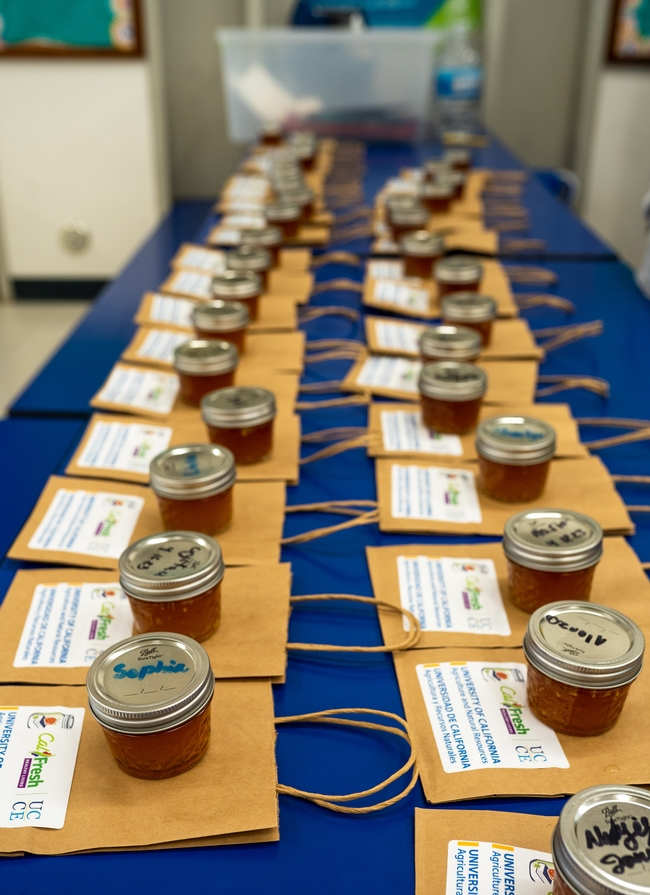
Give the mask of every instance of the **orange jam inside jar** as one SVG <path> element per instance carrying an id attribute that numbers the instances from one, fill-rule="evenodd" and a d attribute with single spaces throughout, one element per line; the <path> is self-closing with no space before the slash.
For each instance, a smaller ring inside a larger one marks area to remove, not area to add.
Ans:
<path id="1" fill-rule="evenodd" d="M 311 219 L 314 209 L 314 192 L 305 184 L 300 184 L 297 182 L 290 182 L 285 179 L 277 182 L 278 196 L 279 201 L 297 205 L 301 211 L 301 222 L 305 222 Z"/>
<path id="2" fill-rule="evenodd" d="M 120 557 L 119 566 L 121 586 L 128 598 L 134 617 L 134 633 L 138 634 L 159 631 L 166 631 L 184 635 L 200 642 L 212 636 L 218 628 L 221 614 L 221 584 L 224 574 L 224 565 L 220 545 L 209 536 L 190 531 L 172 531 L 142 539 L 128 547 Z"/>
<path id="3" fill-rule="evenodd" d="M 418 386 L 420 391 L 423 423 L 428 429 L 447 434 L 462 434 L 474 428 L 477 424 L 482 399 L 487 387 L 487 377 L 484 371 L 473 364 L 452 362 L 439 362 L 425 365 L 421 371 Z"/>
<path id="4" fill-rule="evenodd" d="M 617 784 L 605 784 L 584 789 L 569 799 L 563 807 L 552 837 L 552 856 L 554 868 L 553 895 L 648 895 L 650 891 L 650 865 L 648 861 L 648 849 L 650 845 L 650 795 L 645 789 Z"/>
<path id="5" fill-rule="evenodd" d="M 239 356 L 245 354 L 246 330 L 250 320 L 248 310 L 241 302 L 216 300 L 206 304 L 200 304 L 194 307 L 192 314 L 192 322 L 198 339 L 206 340 L 218 340 L 228 342 L 236 347 Z"/>
<path id="6" fill-rule="evenodd" d="M 279 200 L 265 206 L 264 213 L 268 223 L 281 229 L 283 234 L 283 241 L 297 237 L 302 214 L 302 210 L 300 206 L 291 201 L 285 202 Z"/>
<path id="7" fill-rule="evenodd" d="M 291 134 L 289 139 L 290 145 L 301 168 L 308 170 L 312 170 L 317 160 L 318 140 L 315 133 L 306 131 L 298 131 Z"/>
<path id="8" fill-rule="evenodd" d="M 523 643 L 524 654 L 528 663 L 527 700 L 529 707 L 535 716 L 557 732 L 573 736 L 592 736 L 604 733 L 615 725 L 621 713 L 631 685 L 641 671 L 645 644 L 642 632 L 632 620 L 614 609 L 593 603 L 568 601 L 549 603 L 535 611 L 531 616 Z"/>
<path id="9" fill-rule="evenodd" d="M 227 270 L 214 276 L 212 282 L 212 291 L 214 298 L 226 301 L 234 301 L 244 304 L 248 311 L 250 320 L 257 321 L 259 311 L 259 298 L 262 292 L 262 283 L 260 277 L 252 271 L 245 271 Z"/>
<path id="10" fill-rule="evenodd" d="M 514 503 L 525 503 L 539 498 L 544 490 L 551 460 L 555 452 L 556 438 L 554 429 L 545 422 L 528 417 L 502 416 L 485 420 L 478 425 L 475 445 L 479 458 L 478 488 L 485 495 L 499 501 Z"/>
<path id="11" fill-rule="evenodd" d="M 94 661 L 87 674 L 87 692 L 90 711 L 102 728 L 111 752 L 121 770 L 132 776 L 150 780 L 168 778 L 185 772 L 197 764 L 206 753 L 210 741 L 211 703 L 214 691 L 214 676 L 206 650 L 191 638 L 171 633 L 155 633 L 135 636 L 121 641 L 106 650 Z"/>
<path id="12" fill-rule="evenodd" d="M 419 201 L 411 207 L 389 207 L 389 226 L 392 232 L 394 241 L 399 243 L 403 236 L 409 232 L 422 230 L 426 228 L 430 217 L 429 211 Z"/>
<path id="13" fill-rule="evenodd" d="M 434 267 L 434 278 L 437 284 L 440 300 L 451 293 L 460 292 L 478 292 L 483 273 L 483 269 L 481 264 L 471 257 L 462 255 L 453 255 L 440 260 Z"/>
<path id="14" fill-rule="evenodd" d="M 446 361 L 455 361 L 461 363 L 473 363 L 479 357 L 482 346 L 480 336 L 473 330 L 465 327 L 453 326 L 437 326 L 429 327 L 423 331 L 419 339 L 420 353 L 423 363 L 428 363 Z"/>
<path id="15" fill-rule="evenodd" d="M 603 553 L 603 533 L 599 524 L 588 516 L 568 510 L 544 509 L 519 513 L 509 519 L 504 528 L 503 547 L 508 563 L 509 597 L 518 608 L 530 613 L 552 601 L 589 601 L 594 571 Z"/>
<path id="16" fill-rule="evenodd" d="M 460 171 L 467 171 L 471 168 L 472 160 L 471 150 L 463 148 L 450 148 L 445 151 L 443 159 L 453 170 Z"/>
<path id="17" fill-rule="evenodd" d="M 188 530 L 213 535 L 225 530 L 231 525 L 233 508 L 232 491 L 236 476 L 234 457 L 229 450 L 220 446 L 208 444 L 191 444 L 171 448 L 156 456 L 150 465 L 150 485 L 156 495 L 165 530 Z"/>
<path id="18" fill-rule="evenodd" d="M 442 159 L 429 159 L 424 163 L 423 172 L 425 182 L 436 183 L 444 181 L 454 170 L 446 160 Z"/>
<path id="19" fill-rule="evenodd" d="M 497 309 L 495 300 L 488 296 L 469 291 L 470 292 L 457 292 L 447 296 L 442 300 L 441 307 L 442 318 L 446 325 L 458 325 L 476 330 L 480 334 L 483 347 L 488 346 L 491 341 L 493 323 L 496 317 Z"/>
<path id="20" fill-rule="evenodd" d="M 269 251 L 271 258 L 271 264 L 272 268 L 278 268 L 280 261 L 280 249 L 282 242 L 282 232 L 279 227 L 271 226 L 267 226 L 259 229 L 245 229 L 241 231 L 241 239 L 240 244 L 243 246 L 249 246 L 262 247 Z"/>
<path id="21" fill-rule="evenodd" d="M 281 123 L 274 121 L 270 121 L 263 123 L 259 138 L 260 144 L 264 146 L 279 146 L 283 140 L 283 133 Z"/>
<path id="22" fill-rule="evenodd" d="M 455 185 L 449 182 L 435 183 L 425 183 L 422 189 L 421 198 L 423 203 L 431 214 L 438 214 L 448 212 L 452 201 L 455 197 Z"/>
<path id="23" fill-rule="evenodd" d="M 442 238 L 436 234 L 423 230 L 418 230 L 404 234 L 400 241 L 400 248 L 403 258 L 405 276 L 432 279 L 433 263 L 439 259 L 444 253 L 444 246 Z"/>
<path id="24" fill-rule="evenodd" d="M 179 375 L 181 399 L 190 406 L 199 407 L 203 396 L 216 389 L 232 385 L 239 358 L 237 350 L 233 344 L 227 341 L 220 341 L 209 339 L 194 339 L 183 343 L 176 348 L 174 354 L 174 368 Z"/>
<path id="25" fill-rule="evenodd" d="M 259 276 L 261 292 L 267 291 L 268 281 L 268 271 L 272 266 L 271 255 L 265 248 L 246 245 L 241 245 L 227 253 L 226 262 L 229 269 L 241 272 L 253 272 Z"/>
<path id="26" fill-rule="evenodd" d="M 270 457 L 273 447 L 273 428 L 276 411 L 275 395 L 270 391 L 260 387 L 232 387 L 213 392 L 205 397 L 201 405 L 202 417 L 207 427 L 210 443 L 221 445 L 231 451 L 237 465 L 247 465 L 262 462 Z"/>

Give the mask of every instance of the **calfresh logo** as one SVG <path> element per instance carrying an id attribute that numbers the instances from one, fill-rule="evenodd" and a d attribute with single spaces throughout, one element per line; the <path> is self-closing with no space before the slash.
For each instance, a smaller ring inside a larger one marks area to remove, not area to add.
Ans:
<path id="1" fill-rule="evenodd" d="M 93 593 L 93 598 L 104 598 L 97 615 L 97 617 L 91 620 L 88 638 L 90 640 L 106 640 L 109 636 L 109 629 L 111 624 L 115 619 L 114 611 L 116 607 L 113 600 L 118 598 L 118 592 L 111 589 L 96 589 Z"/>
<path id="2" fill-rule="evenodd" d="M 146 457 L 152 448 L 151 443 L 145 439 L 139 444 L 134 447 L 133 453 L 133 457 L 140 459 Z"/>
<path id="3" fill-rule="evenodd" d="M 159 660 L 156 665 L 144 665 L 139 668 L 127 668 L 125 663 L 118 663 L 113 669 L 115 679 L 121 680 L 126 678 L 142 680 L 149 675 L 186 673 L 190 669 L 182 662 L 177 662 L 170 660 L 169 664 L 165 665 L 162 660 Z"/>
<path id="4" fill-rule="evenodd" d="M 482 592 L 479 583 L 479 579 L 473 575 L 467 575 L 463 584 L 462 595 L 464 605 L 466 609 L 477 611 L 483 608 L 480 599 Z"/>
<path id="5" fill-rule="evenodd" d="M 513 688 L 504 685 L 500 689 L 502 700 L 500 711 L 508 732 L 512 735 L 527 735 L 531 730 L 525 726 L 522 716 L 525 706 L 517 701 L 517 693 Z"/>
<path id="6" fill-rule="evenodd" d="M 44 772 L 49 759 L 55 757 L 52 748 L 55 738 L 51 732 L 44 732 L 38 735 L 35 749 L 23 760 L 17 784 L 17 789 L 34 788 L 45 784 Z"/>
<path id="7" fill-rule="evenodd" d="M 447 482 L 444 494 L 445 503 L 450 506 L 458 507 L 460 504 L 460 489 L 454 480 L 457 478 L 453 475 L 447 475 Z"/>
<path id="8" fill-rule="evenodd" d="M 119 521 L 119 517 L 111 511 L 107 514 L 106 518 L 100 521 L 95 530 L 94 535 L 102 537 L 109 537 L 112 530 Z"/>
<path id="9" fill-rule="evenodd" d="M 147 399 L 152 402 L 158 402 L 162 396 L 163 392 L 162 385 L 158 384 L 151 389 L 147 395 Z"/>

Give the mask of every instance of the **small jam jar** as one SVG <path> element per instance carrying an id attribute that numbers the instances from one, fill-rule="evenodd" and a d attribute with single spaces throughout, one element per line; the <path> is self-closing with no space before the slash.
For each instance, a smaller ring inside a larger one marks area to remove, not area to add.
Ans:
<path id="1" fill-rule="evenodd" d="M 443 158 L 444 162 L 453 169 L 459 171 L 466 171 L 470 169 L 472 161 L 471 151 L 464 148 L 450 148 L 445 151 Z"/>
<path id="2" fill-rule="evenodd" d="M 262 292 L 267 291 L 268 285 L 268 272 L 272 265 L 271 255 L 267 250 L 262 247 L 256 247 L 248 245 L 244 245 L 236 248 L 228 252 L 226 258 L 227 267 L 238 272 L 254 272 L 260 279 Z"/>
<path id="3" fill-rule="evenodd" d="M 266 249 L 270 252 L 272 261 L 272 268 L 278 267 L 280 259 L 280 250 L 282 242 L 282 231 L 279 227 L 273 226 L 267 226 L 259 229 L 245 229 L 241 231 L 241 246 L 248 246 L 262 247 Z"/>
<path id="4" fill-rule="evenodd" d="M 423 363 L 443 361 L 455 361 L 463 363 L 472 363 L 479 357 L 481 349 L 481 338 L 475 330 L 457 326 L 437 326 L 425 329 L 419 339 L 420 352 Z"/>
<path id="5" fill-rule="evenodd" d="M 214 691 L 214 676 L 207 653 L 201 645 L 188 637 L 171 633 L 154 633 L 135 636 L 118 642 L 101 654 L 93 663 L 88 672 L 86 685 L 90 712 L 101 725 L 110 750 L 121 770 L 132 776 L 145 779 L 163 779 L 183 773 L 197 764 L 207 751 L 210 739 L 210 706 Z"/>
<path id="6" fill-rule="evenodd" d="M 214 276 L 212 282 L 212 291 L 214 298 L 227 301 L 237 301 L 243 303 L 247 307 L 251 321 L 257 321 L 259 310 L 259 298 L 262 292 L 262 282 L 257 273 L 250 271 L 241 271 L 230 269 Z"/>
<path id="7" fill-rule="evenodd" d="M 245 343 L 246 329 L 250 320 L 248 310 L 242 303 L 216 300 L 208 304 L 199 304 L 192 310 L 192 322 L 198 339 L 217 340 L 228 342 L 234 345 L 240 356 L 245 352 Z"/>
<path id="8" fill-rule="evenodd" d="M 298 205 L 301 210 L 301 221 L 307 220 L 311 217 L 314 210 L 314 192 L 306 185 L 289 185 L 285 180 L 281 185 L 279 191 L 279 201 L 291 204 Z"/>
<path id="9" fill-rule="evenodd" d="M 234 457 L 228 449 L 213 444 L 190 444 L 171 448 L 157 455 L 150 464 L 150 485 L 157 498 L 162 519 L 165 530 L 195 531 L 210 535 L 214 535 L 227 529 L 231 524 L 233 508 L 233 487 L 236 476 Z"/>
<path id="10" fill-rule="evenodd" d="M 431 214 L 436 214 L 444 213 L 449 211 L 450 205 L 455 196 L 456 191 L 455 184 L 445 181 L 443 182 L 425 183 L 422 189 L 421 196 L 421 200 Z"/>
<path id="11" fill-rule="evenodd" d="M 385 203 L 388 219 L 392 213 L 398 211 L 409 211 L 415 208 L 421 208 L 421 203 L 418 197 L 409 195 L 391 195 L 386 198 Z"/>
<path id="12" fill-rule="evenodd" d="M 474 428 L 477 424 L 482 399 L 487 387 L 487 377 L 485 372 L 474 364 L 450 362 L 438 362 L 424 365 L 421 371 L 418 384 L 421 400 L 423 423 L 428 429 L 447 434 L 462 434 Z"/>
<path id="13" fill-rule="evenodd" d="M 517 607 L 529 613 L 552 601 L 564 600 L 589 601 L 594 571 L 603 553 L 603 531 L 594 519 L 574 511 L 558 509 L 543 509 L 523 512 L 510 517 L 505 525 L 502 543 L 508 566 L 509 597 Z"/>
<path id="14" fill-rule="evenodd" d="M 641 672 L 644 652 L 644 637 L 639 627 L 630 619 L 616 610 L 598 604 L 579 602 L 553 602 L 538 609 L 531 615 L 523 643 L 523 650 L 529 666 L 527 682 L 527 700 L 529 708 L 537 718 L 557 732 L 573 736 L 591 736 L 604 733 L 615 725 L 621 713 L 631 684 Z"/>
<path id="15" fill-rule="evenodd" d="M 503 416 L 491 418 L 480 423 L 477 430 L 475 446 L 479 457 L 478 488 L 487 496 L 500 501 L 512 503 L 525 503 L 539 498 L 544 490 L 551 460 L 555 454 L 556 438 L 554 429 L 546 422 L 528 417 Z"/>
<path id="16" fill-rule="evenodd" d="M 447 161 L 440 159 L 431 159 L 424 163 L 424 177 L 425 181 L 435 183 L 446 178 L 453 170 Z"/>
<path id="17" fill-rule="evenodd" d="M 495 301 L 492 297 L 469 291 L 471 292 L 456 292 L 443 299 L 441 305 L 441 312 L 444 323 L 450 325 L 459 325 L 476 330 L 479 334 L 484 347 L 489 345 L 491 340 L 493 322 L 497 313 L 497 306 Z"/>
<path id="18" fill-rule="evenodd" d="M 438 286 L 439 295 L 441 299 L 450 293 L 459 292 L 478 291 L 483 274 L 482 265 L 472 257 L 461 255 L 453 255 L 440 260 L 434 267 L 434 278 Z"/>
<path id="19" fill-rule="evenodd" d="M 316 160 L 318 144 L 315 134 L 306 132 L 299 132 L 292 135 L 290 139 L 290 144 L 302 168 L 308 170 L 313 168 Z"/>
<path id="20" fill-rule="evenodd" d="M 442 237 L 434 233 L 424 230 L 419 230 L 405 233 L 401 238 L 399 243 L 404 262 L 404 276 L 432 279 L 433 263 L 441 258 L 444 253 L 444 243 Z"/>
<path id="21" fill-rule="evenodd" d="M 648 833 L 650 829 L 650 794 L 645 790 L 630 786 L 608 784 L 588 788 L 579 792 L 567 801 L 562 810 L 552 837 L 552 857 L 554 865 L 553 895 L 650 895 L 650 865 L 648 861 Z"/>
<path id="22" fill-rule="evenodd" d="M 120 585 L 127 596 L 133 613 L 135 634 L 164 631 L 182 634 L 200 642 L 212 636 L 218 628 L 221 614 L 221 584 L 224 574 L 224 564 L 220 545 L 211 537 L 191 531 L 172 531 L 144 538 L 129 546 L 122 554 L 119 561 Z"/>
<path id="23" fill-rule="evenodd" d="M 280 123 L 276 121 L 263 122 L 260 134 L 260 144 L 268 146 L 276 146 L 281 144 L 283 138 L 282 127 Z"/>
<path id="24" fill-rule="evenodd" d="M 174 351 L 174 367 L 179 375 L 182 401 L 191 406 L 198 407 L 203 397 L 215 389 L 232 385 L 239 357 L 236 347 L 231 342 L 206 339 L 194 339 L 180 344 Z"/>
<path id="25" fill-rule="evenodd" d="M 269 390 L 259 387 L 230 387 L 213 392 L 205 397 L 201 404 L 202 417 L 208 429 L 208 435 L 211 443 L 221 445 L 231 451 L 237 465 L 247 465 L 261 462 L 271 455 L 273 444 L 273 423 L 277 412 L 274 394 Z"/>
<path id="26" fill-rule="evenodd" d="M 283 241 L 297 236 L 300 222 L 302 215 L 302 210 L 300 206 L 292 202 L 283 202 L 278 200 L 265 206 L 264 213 L 268 223 L 278 227 L 282 230 L 283 236 Z"/>
<path id="27" fill-rule="evenodd" d="M 404 208 L 400 209 L 392 208 L 389 209 L 389 223 L 393 236 L 394 241 L 399 242 L 402 236 L 408 232 L 425 229 L 429 221 L 430 214 L 423 204 L 418 203 L 411 208 Z"/>

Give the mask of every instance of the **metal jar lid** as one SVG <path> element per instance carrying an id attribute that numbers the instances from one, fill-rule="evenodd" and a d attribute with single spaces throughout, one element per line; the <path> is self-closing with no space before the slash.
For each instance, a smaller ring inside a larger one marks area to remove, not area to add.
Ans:
<path id="1" fill-rule="evenodd" d="M 445 151 L 443 158 L 446 163 L 452 166 L 457 164 L 466 165 L 471 164 L 472 158 L 471 151 L 464 148 L 450 148 Z"/>
<path id="2" fill-rule="evenodd" d="M 118 733 L 133 734 L 148 734 L 166 731 L 185 723 L 201 712 L 211 700 L 214 690 L 214 676 L 207 653 L 199 643 L 184 635 L 167 633 L 148 633 L 124 639 L 103 652 L 92 664 L 87 674 L 87 691 L 90 711 L 103 726 Z"/>
<path id="3" fill-rule="evenodd" d="M 601 605 L 582 601 L 559 601 L 542 606 L 531 615 L 523 642 L 524 655 L 532 666 L 555 681 L 580 688 L 599 689 L 617 688 L 631 683 L 642 670 L 645 643 L 643 633 L 633 621 L 618 611 Z"/>
<path id="4" fill-rule="evenodd" d="M 262 387 L 237 386 L 220 389 L 210 393 L 203 398 L 201 404 L 202 417 L 206 425 L 219 428 L 234 429 L 261 425 L 274 419 L 276 415 L 276 402 L 274 393 Z"/>
<path id="5" fill-rule="evenodd" d="M 441 312 L 444 319 L 456 322 L 482 322 L 491 320 L 496 317 L 497 309 L 496 301 L 491 297 L 475 292 L 456 292 L 444 298 L 441 304 Z"/>
<path id="6" fill-rule="evenodd" d="M 428 199 L 432 200 L 439 199 L 452 199 L 455 192 L 455 185 L 446 178 L 443 182 L 437 181 L 425 183 L 422 188 L 421 195 L 423 199 Z"/>
<path id="7" fill-rule="evenodd" d="M 267 249 L 260 246 L 241 245 L 227 253 L 226 258 L 227 265 L 230 269 L 238 271 L 252 271 L 256 272 L 269 270 L 272 263 L 271 256 Z"/>
<path id="8" fill-rule="evenodd" d="M 284 202 L 278 201 L 266 205 L 264 209 L 264 214 L 269 222 L 290 222 L 298 220 L 301 215 L 301 208 L 293 202 Z"/>
<path id="9" fill-rule="evenodd" d="M 222 446 L 204 443 L 175 446 L 157 455 L 150 464 L 150 486 L 158 496 L 181 500 L 194 500 L 213 496 L 230 488 L 235 483 L 236 473 L 234 457 L 230 450 Z"/>
<path id="10" fill-rule="evenodd" d="M 650 793 L 637 787 L 618 785 L 600 785 L 583 790 L 569 799 L 562 810 L 553 835 L 552 853 L 556 871 L 577 895 L 648 895 L 650 891 L 650 865 L 645 858 L 648 845 L 648 831 L 650 827 Z"/>
<path id="11" fill-rule="evenodd" d="M 546 422 L 528 417 L 514 416 L 497 416 L 483 421 L 478 426 L 476 436 L 476 449 L 480 457 L 498 463 L 509 465 L 535 465 L 549 460 L 554 456 L 556 444 L 555 430 Z"/>
<path id="12" fill-rule="evenodd" d="M 441 159 L 430 159 L 424 163 L 424 170 L 427 176 L 434 180 L 437 179 L 440 174 L 445 174 L 452 171 L 450 164 L 447 160 Z"/>
<path id="13" fill-rule="evenodd" d="M 424 357 L 439 360 L 451 360 L 464 361 L 473 359 L 479 356 L 482 346 L 480 334 L 475 330 L 464 327 L 442 325 L 425 329 L 418 340 L 421 353 Z"/>
<path id="14" fill-rule="evenodd" d="M 128 547 L 122 554 L 119 561 L 120 585 L 129 596 L 148 601 L 161 602 L 193 598 L 213 588 L 223 579 L 225 567 L 220 546 L 215 540 L 207 535 L 189 531 L 171 531 L 143 538 Z"/>
<path id="15" fill-rule="evenodd" d="M 177 372 L 198 376 L 225 374 L 237 368 L 239 358 L 236 347 L 229 342 L 217 340 L 193 339 L 180 344 L 174 351 L 174 366 Z"/>
<path id="16" fill-rule="evenodd" d="M 212 292 L 215 297 L 232 300 L 250 298 L 259 295 L 261 291 L 261 280 L 258 274 L 252 271 L 243 271 L 230 269 L 216 275 L 212 278 Z"/>
<path id="17" fill-rule="evenodd" d="M 439 257 L 444 253 L 444 241 L 440 235 L 424 230 L 409 231 L 400 238 L 400 247 L 403 253 L 412 256 L 429 258 Z"/>
<path id="18" fill-rule="evenodd" d="M 590 517 L 570 510 L 556 509 L 541 509 L 521 512 L 509 518 L 504 526 L 503 547 L 506 557 L 526 568 L 542 571 L 574 572 L 589 568 L 599 562 L 603 552 L 603 532 L 599 524 Z"/>
<path id="19" fill-rule="evenodd" d="M 450 168 L 445 172 L 438 175 L 437 183 L 450 185 L 455 189 L 465 184 L 466 176 L 464 172 Z"/>
<path id="20" fill-rule="evenodd" d="M 236 301 L 216 300 L 208 304 L 195 306 L 192 312 L 192 323 L 197 330 L 219 333 L 237 331 L 246 327 L 251 319 L 246 305 Z"/>
<path id="21" fill-rule="evenodd" d="M 288 203 L 295 204 L 302 208 L 308 205 L 314 201 L 314 192 L 308 186 L 300 187 L 293 187 L 289 188 L 284 184 L 280 190 L 280 201 L 285 201 Z"/>
<path id="22" fill-rule="evenodd" d="M 403 226 L 424 227 L 428 223 L 430 215 L 428 210 L 418 202 L 417 204 L 410 208 L 400 208 L 390 207 L 390 221 L 392 225 Z"/>
<path id="23" fill-rule="evenodd" d="M 434 270 L 434 278 L 439 282 L 447 284 L 460 284 L 479 281 L 483 274 L 483 269 L 481 264 L 473 258 L 465 255 L 453 255 L 443 259 L 436 264 Z"/>
<path id="24" fill-rule="evenodd" d="M 269 247 L 272 248 L 281 245 L 283 236 L 281 229 L 274 226 L 266 226 L 258 229 L 245 229 L 241 230 L 241 245 L 249 245 Z"/>
<path id="25" fill-rule="evenodd" d="M 473 364 L 446 361 L 427 364 L 423 366 L 419 378 L 418 387 L 421 394 L 427 397 L 450 402 L 461 402 L 479 399 L 484 395 L 487 388 L 487 375 L 482 369 Z"/>
<path id="26" fill-rule="evenodd" d="M 293 197 L 293 191 L 300 191 L 306 187 L 304 179 L 300 170 L 293 171 L 285 170 L 271 174 L 271 181 L 274 191 L 277 195 L 277 201 L 282 202 L 294 202 L 300 205 L 306 204 L 313 199 L 313 193 L 311 198 L 303 202 Z"/>
<path id="27" fill-rule="evenodd" d="M 267 120 L 262 123 L 260 133 L 264 136 L 280 137 L 282 134 L 282 124 L 276 120 Z"/>

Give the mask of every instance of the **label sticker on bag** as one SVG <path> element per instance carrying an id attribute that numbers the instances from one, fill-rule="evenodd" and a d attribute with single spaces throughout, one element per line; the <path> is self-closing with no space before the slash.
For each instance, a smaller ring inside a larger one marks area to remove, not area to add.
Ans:
<path id="1" fill-rule="evenodd" d="M 141 409 L 163 414 L 170 413 L 176 400 L 180 387 L 179 377 L 174 373 L 166 373 L 121 366 L 117 366 L 112 371 L 106 383 L 96 397 L 98 401 Z"/>
<path id="2" fill-rule="evenodd" d="M 196 304 L 192 300 L 171 297 L 159 294 L 154 294 L 151 301 L 150 319 L 154 322 L 167 323 L 192 330 L 192 312 Z"/>
<path id="3" fill-rule="evenodd" d="M 0 828 L 35 827 L 60 830 L 64 825 L 85 712 L 84 708 L 70 708 L 62 706 L 0 706 Z"/>
<path id="4" fill-rule="evenodd" d="M 403 466 L 394 463 L 391 468 L 391 514 L 393 518 L 413 519 L 452 522 L 457 523 L 481 523 L 482 517 L 476 487 L 474 474 L 468 471 L 434 467 Z"/>
<path id="5" fill-rule="evenodd" d="M 506 636 L 510 635 L 511 631 L 499 587 L 495 566 L 491 559 L 414 557 L 398 556 L 397 565 L 401 604 L 418 618 L 423 631 L 439 631 Z M 408 631 L 408 621 L 405 617 L 404 624 Z"/>
<path id="6" fill-rule="evenodd" d="M 538 769 L 543 768 L 568 768 L 569 764 L 555 732 L 536 718 L 526 705 L 526 684 L 527 666 L 522 663 L 498 663 L 496 655 L 493 662 L 461 662 L 420 664 L 416 670 L 444 772 L 451 773 L 490 768 Z"/>
<path id="7" fill-rule="evenodd" d="M 451 840 L 448 845 L 446 895 L 523 895 L 551 895 L 555 874 L 555 867 L 551 854 L 534 850 L 488 842 Z"/>
<path id="8" fill-rule="evenodd" d="M 57 551 L 83 554 L 118 559 L 130 542 L 132 534 L 144 505 L 144 498 L 116 493 L 58 489 L 43 518 L 29 542 L 28 547 L 34 550 Z"/>
<path id="9" fill-rule="evenodd" d="M 128 424 L 116 422 L 106 422 L 98 420 L 94 425 L 84 448 L 75 465 L 84 468 L 105 469 L 116 470 L 147 475 L 153 458 L 168 448 L 173 432 L 172 428 L 152 425 Z"/>
<path id="10" fill-rule="evenodd" d="M 38 584 L 34 592 L 14 661 L 14 667 L 37 667 L 68 668 L 89 666 L 104 650 L 123 639 L 131 636 L 133 629 L 133 616 L 128 599 L 118 583 L 78 583 Z"/>
<path id="11" fill-rule="evenodd" d="M 189 339 L 187 333 L 180 333 L 169 330 L 165 330 L 151 329 L 137 348 L 136 353 L 138 357 L 173 364 L 174 358 L 174 350 Z"/>
<path id="12" fill-rule="evenodd" d="M 185 249 L 179 258 L 180 268 L 187 268 L 214 273 L 219 273 L 224 272 L 227 268 L 226 257 L 226 253 L 218 250 L 199 248 L 198 247 Z"/>
<path id="13" fill-rule="evenodd" d="M 398 357 L 376 355 L 368 358 L 363 364 L 356 377 L 356 384 L 360 386 L 375 387 L 418 394 L 418 381 L 422 365 L 419 361 Z"/>
<path id="14" fill-rule="evenodd" d="M 376 260 L 369 260 L 367 263 L 367 275 L 374 279 L 399 279 L 403 277 L 403 262 L 400 260 L 385 260 L 380 259 Z"/>
<path id="15" fill-rule="evenodd" d="M 387 279 L 377 279 L 374 284 L 374 289 L 372 295 L 373 300 L 377 303 L 395 306 L 425 314 L 429 312 L 430 298 L 429 292 L 425 288 L 421 288 L 406 281 Z"/>
<path id="16" fill-rule="evenodd" d="M 168 291 L 190 296 L 199 299 L 212 299 L 212 276 L 197 271 L 181 268 L 173 273 L 171 278 L 165 287 Z"/>
<path id="17" fill-rule="evenodd" d="M 404 451 L 451 456 L 462 456 L 463 452 L 461 439 L 456 435 L 440 433 L 428 429 L 424 426 L 420 411 L 381 411 L 380 415 L 383 446 L 386 451 Z"/>
<path id="18" fill-rule="evenodd" d="M 375 321 L 374 328 L 377 344 L 380 349 L 393 350 L 399 350 L 409 354 L 419 355 L 419 338 L 426 328 L 420 325 L 385 321 Z"/>

